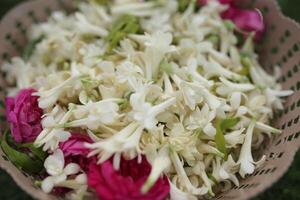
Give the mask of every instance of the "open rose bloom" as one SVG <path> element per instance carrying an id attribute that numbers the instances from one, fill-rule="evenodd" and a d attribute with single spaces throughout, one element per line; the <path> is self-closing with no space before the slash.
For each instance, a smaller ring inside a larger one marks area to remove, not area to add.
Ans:
<path id="1" fill-rule="evenodd" d="M 300 45 L 298 41 L 299 25 L 281 14 L 275 1 L 266 0 L 254 1 L 250 0 L 148 1 L 131 0 L 125 1 L 106 1 L 86 0 L 74 5 L 72 0 L 36 0 L 23 3 L 5 16 L 0 23 L 0 57 L 2 76 L 0 80 L 0 113 L 1 119 L 0 166 L 10 174 L 19 186 L 33 197 L 41 200 L 64 199 L 138 200 L 195 200 L 203 198 L 224 199 L 250 199 L 272 185 L 287 171 L 300 144 L 299 105 L 300 95 L 298 91 Z"/>

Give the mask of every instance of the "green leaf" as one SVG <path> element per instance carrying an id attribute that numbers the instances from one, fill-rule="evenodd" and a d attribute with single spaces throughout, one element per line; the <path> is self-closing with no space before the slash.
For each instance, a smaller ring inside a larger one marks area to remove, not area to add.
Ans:
<path id="1" fill-rule="evenodd" d="M 235 28 L 236 27 L 234 23 L 230 20 L 224 20 L 224 22 L 223 22 L 225 26 L 228 30 L 233 31 Z"/>
<path id="2" fill-rule="evenodd" d="M 228 153 L 226 147 L 226 140 L 225 142 L 224 132 L 229 129 L 233 128 L 239 121 L 239 119 L 237 118 L 229 118 L 221 120 L 218 119 L 216 123 L 216 131 L 217 131 L 215 136 L 215 140 L 218 150 L 222 152 L 224 154 L 224 158 L 226 161 L 228 157 Z"/>
<path id="3" fill-rule="evenodd" d="M 161 62 L 160 66 L 161 70 L 167 74 L 169 75 L 173 74 L 174 70 L 173 69 L 172 64 L 171 64 L 165 59 Z"/>
<path id="4" fill-rule="evenodd" d="M 218 48 L 220 41 L 220 37 L 218 35 L 214 34 L 210 34 L 207 38 L 207 40 L 213 44 L 214 48 Z"/>
<path id="5" fill-rule="evenodd" d="M 118 45 L 121 40 L 125 38 L 128 34 L 133 34 L 137 33 L 141 31 L 141 27 L 139 21 L 140 20 L 136 17 L 131 15 L 123 15 L 125 16 L 121 16 L 112 26 L 112 29 L 109 34 L 106 38 L 106 41 L 109 42 L 108 49 L 107 48 L 108 53 L 111 53 L 114 48 Z"/>
<path id="6" fill-rule="evenodd" d="M 239 71 L 239 74 L 246 76 L 248 76 L 250 73 L 250 68 L 252 64 L 251 61 L 250 57 L 246 55 L 241 55 L 241 63 L 243 66 L 242 70 Z"/>
<path id="7" fill-rule="evenodd" d="M 32 143 L 29 143 L 25 144 L 20 145 L 24 148 L 28 148 L 35 157 L 42 161 L 43 161 L 47 158 L 48 154 L 41 149 L 43 148 L 39 148 L 35 147 L 36 146 Z"/>
<path id="8" fill-rule="evenodd" d="M 221 124 L 221 128 L 224 132 L 225 131 L 232 128 L 240 121 L 239 118 L 227 118 L 223 120 L 222 120 Z"/>
<path id="9" fill-rule="evenodd" d="M 23 52 L 23 59 L 26 61 L 31 57 L 34 52 L 37 45 L 39 43 L 43 40 L 45 36 L 43 35 L 41 35 L 41 36 L 35 39 L 34 39 L 28 43 L 28 44 L 25 48 Z"/>
<path id="10" fill-rule="evenodd" d="M 1 143 L 1 147 L 3 151 L 11 162 L 17 167 L 26 172 L 30 174 L 36 174 L 42 171 L 44 167 L 43 166 L 43 162 L 46 156 L 46 155 L 42 153 L 31 144 L 27 144 L 27 145 L 28 146 L 24 145 L 32 151 L 32 156 L 28 153 L 24 153 L 14 147 L 13 146 L 9 141 L 10 140 L 8 132 L 6 132 L 3 136 Z M 17 146 L 23 146 L 21 145 L 14 145 Z"/>
<path id="11" fill-rule="evenodd" d="M 178 9 L 180 12 L 184 12 L 187 8 L 190 2 L 190 0 L 178 0 Z"/>
<path id="12" fill-rule="evenodd" d="M 130 105 L 130 104 L 129 100 L 125 99 L 119 104 L 119 107 L 122 112 L 123 111 L 129 107 Z"/>
<path id="13" fill-rule="evenodd" d="M 224 154 L 224 158 L 227 159 L 227 154 L 226 143 L 225 139 L 224 134 L 221 128 L 221 123 L 219 120 L 217 123 L 216 131 L 215 140 L 218 150 L 222 152 Z"/>
<path id="14" fill-rule="evenodd" d="M 109 0 L 92 0 L 90 1 L 97 3 L 95 4 L 103 5 L 107 5 L 109 2 Z"/>
<path id="15" fill-rule="evenodd" d="M 214 176 L 210 173 L 206 175 L 208 176 L 208 178 L 213 182 L 216 184 L 218 184 L 218 182 Z"/>

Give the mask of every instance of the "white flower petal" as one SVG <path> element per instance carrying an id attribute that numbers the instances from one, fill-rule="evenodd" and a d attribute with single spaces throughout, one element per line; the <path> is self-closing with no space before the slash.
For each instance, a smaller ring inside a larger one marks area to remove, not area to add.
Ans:
<path id="1" fill-rule="evenodd" d="M 52 176 L 52 179 L 54 183 L 54 185 L 56 185 L 62 182 L 66 181 L 67 177 L 67 175 L 66 174 L 62 174 L 58 176 Z"/>
<path id="2" fill-rule="evenodd" d="M 242 146 L 239 158 L 238 163 L 240 163 L 240 168 L 239 172 L 242 177 L 243 177 L 247 174 L 251 174 L 253 173 L 255 168 L 254 161 L 252 157 L 252 153 L 251 148 L 252 138 L 253 132 L 255 125 L 255 121 L 252 121 L 249 126 L 247 130 L 245 140 Z"/>
<path id="3" fill-rule="evenodd" d="M 190 181 L 188 177 L 178 156 L 177 153 L 173 152 L 171 152 L 171 159 L 174 167 L 181 181 L 189 192 L 190 193 L 194 195 L 202 195 L 207 193 L 208 191 L 208 189 L 204 187 L 198 188 L 194 187 Z"/>
<path id="4" fill-rule="evenodd" d="M 63 172 L 64 164 L 64 157 L 63 152 L 59 149 L 57 149 L 52 155 L 48 156 L 44 163 L 44 166 L 48 174 L 55 176 L 61 174 Z"/>
<path id="5" fill-rule="evenodd" d="M 197 200 L 197 197 L 192 195 L 193 194 L 186 193 L 176 187 L 176 184 L 175 186 L 172 182 L 168 182 L 170 183 L 170 196 L 171 200 Z"/>
<path id="6" fill-rule="evenodd" d="M 54 182 L 52 177 L 51 176 L 46 178 L 42 181 L 41 187 L 42 189 L 45 193 L 50 193 L 52 190 L 54 186 Z"/>
<path id="7" fill-rule="evenodd" d="M 214 137 L 216 134 L 216 129 L 213 127 L 212 123 L 208 123 L 204 128 L 203 131 L 204 133 L 211 137 Z"/>
<path id="8" fill-rule="evenodd" d="M 64 173 L 67 175 L 77 174 L 80 170 L 80 166 L 78 164 L 74 163 L 69 163 L 64 169 Z"/>
<path id="9" fill-rule="evenodd" d="M 235 116 L 238 117 L 244 116 L 244 115 L 248 113 L 248 108 L 244 106 L 240 106 L 237 111 Z"/>
<path id="10" fill-rule="evenodd" d="M 87 175 L 83 173 L 84 174 L 78 174 L 80 175 L 76 176 L 75 181 L 80 184 L 86 184 L 87 182 Z"/>
<path id="11" fill-rule="evenodd" d="M 168 154 L 169 154 L 169 151 L 167 146 L 164 146 L 158 153 L 158 154 L 154 160 L 151 164 L 152 165 L 152 169 L 151 172 L 143 186 L 141 190 L 143 193 L 147 193 L 156 182 L 159 177 L 165 169 L 169 167 L 171 165 L 171 161 Z"/>
<path id="12" fill-rule="evenodd" d="M 232 94 L 230 98 L 230 105 L 235 109 L 236 109 L 240 106 L 241 102 L 241 93 L 239 92 L 236 92 L 232 93 Z"/>

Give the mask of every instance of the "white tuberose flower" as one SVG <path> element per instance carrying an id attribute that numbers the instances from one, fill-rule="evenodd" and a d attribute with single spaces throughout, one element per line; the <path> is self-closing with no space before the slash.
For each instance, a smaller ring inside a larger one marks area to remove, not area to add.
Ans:
<path id="1" fill-rule="evenodd" d="M 144 128 L 140 126 L 137 122 L 132 122 L 132 123 L 108 139 L 99 141 L 92 144 L 86 144 L 87 147 L 92 149 L 91 153 L 89 154 L 90 156 L 98 154 L 100 159 L 99 159 L 98 163 L 101 163 L 105 161 L 110 158 L 110 157 L 116 153 L 120 153 L 130 151 L 132 151 L 140 153 L 141 151 L 139 147 L 139 142 Z"/>
<path id="2" fill-rule="evenodd" d="M 115 123 L 120 116 L 120 114 L 118 114 L 119 107 L 117 103 L 121 101 L 121 99 L 120 99 L 110 98 L 112 99 L 107 99 L 97 102 L 89 102 L 85 105 L 81 105 L 77 106 L 74 110 L 74 114 L 75 120 L 66 124 L 67 127 L 80 127 L 85 126 L 92 130 L 96 129 L 100 126 L 104 124 L 111 124 Z"/>
<path id="3" fill-rule="evenodd" d="M 77 29 L 76 30 L 80 33 L 84 34 L 85 33 L 94 34 L 102 37 L 107 36 L 108 33 L 107 30 L 96 25 L 91 24 L 84 15 L 80 13 L 76 13 L 75 16 L 78 21 L 76 24 L 77 25 Z"/>
<path id="4" fill-rule="evenodd" d="M 189 193 L 195 195 L 202 195 L 207 193 L 208 192 L 208 188 L 204 187 L 204 186 L 200 188 L 195 188 L 197 187 L 193 186 L 187 175 L 185 169 L 184 171 L 183 165 L 179 158 L 177 153 L 173 151 L 173 152 L 170 153 L 170 156 L 174 167 L 176 171 L 181 182 L 184 186 L 188 192 Z"/>
<path id="5" fill-rule="evenodd" d="M 239 172 L 242 177 L 245 177 L 246 174 L 251 174 L 253 173 L 255 169 L 255 165 L 259 165 L 260 163 L 264 161 L 265 157 L 264 155 L 261 159 L 262 160 L 260 160 L 256 162 L 253 160 L 251 147 L 254 128 L 256 124 L 256 122 L 254 121 L 252 121 L 249 126 L 247 130 L 245 139 L 243 144 L 241 150 L 239 158 L 237 162 L 240 166 Z"/>
<path id="6" fill-rule="evenodd" d="M 169 181 L 170 185 L 170 196 L 171 200 L 197 200 L 197 197 L 192 195 L 193 194 L 186 193 L 176 187 L 175 183 L 174 185 L 171 181 Z"/>
<path id="7" fill-rule="evenodd" d="M 85 175 L 81 175 L 77 176 L 72 184 L 69 180 L 67 183 L 67 178 L 69 175 L 73 175 L 77 174 L 80 170 L 80 166 L 79 165 L 74 163 L 69 163 L 65 168 L 65 162 L 63 152 L 59 149 L 57 149 L 54 153 L 47 158 L 44 163 L 44 166 L 47 172 L 50 176 L 43 180 L 42 185 L 42 190 L 47 193 L 51 192 L 54 186 L 61 186 L 68 187 L 74 189 L 83 184 L 86 184 L 86 177 L 84 178 Z"/>
<path id="8" fill-rule="evenodd" d="M 246 135 L 242 134 L 245 130 L 245 128 L 240 128 L 242 129 L 231 131 L 233 132 L 228 133 L 224 136 L 227 144 L 231 147 L 235 147 L 240 144 L 243 144 L 245 136 Z"/>
<path id="9" fill-rule="evenodd" d="M 195 109 L 196 104 L 200 103 L 203 99 L 205 100 L 211 109 L 217 109 L 221 104 L 220 100 L 206 89 L 206 88 L 201 85 L 184 81 L 177 76 L 173 74 L 172 78 L 180 90 L 182 92 L 185 103 L 189 106 L 191 110 Z"/>
<path id="10" fill-rule="evenodd" d="M 197 82 L 197 83 L 202 85 L 208 88 L 210 88 L 214 83 L 214 81 L 208 80 L 201 75 L 197 70 L 198 66 L 197 60 L 195 58 L 191 58 L 188 60 L 187 67 L 184 68 L 189 75 L 193 78 L 193 81 Z"/>
<path id="11" fill-rule="evenodd" d="M 282 102 L 282 100 L 280 98 L 289 96 L 293 94 L 294 92 L 290 90 L 284 91 L 278 91 L 267 88 L 265 91 L 265 94 L 267 98 L 268 104 L 276 109 L 282 109 L 284 108 Z"/>
<path id="12" fill-rule="evenodd" d="M 171 33 L 164 33 L 159 31 L 151 35 L 146 35 L 145 39 L 145 43 L 144 43 L 146 47 L 145 53 L 143 57 L 145 64 L 146 72 L 146 76 L 148 80 L 151 80 L 157 76 L 159 71 L 159 65 L 167 53 L 173 52 L 176 51 L 176 47 L 172 45 L 171 45 L 173 38 Z"/>
<path id="13" fill-rule="evenodd" d="M 238 171 L 239 165 L 235 162 L 234 161 L 231 155 L 230 155 L 226 161 L 222 163 L 221 164 L 221 160 L 218 156 L 213 162 L 213 172 L 212 174 L 217 181 L 219 182 L 223 181 L 227 179 L 231 180 L 235 185 L 239 185 L 239 182 L 235 174 Z"/>
<path id="14" fill-rule="evenodd" d="M 202 181 L 203 181 L 203 185 L 207 188 L 209 193 L 213 196 L 214 196 L 214 193 L 212 191 L 213 182 L 209 179 L 205 170 L 205 164 L 203 163 L 204 162 L 198 161 L 192 169 L 194 173 L 201 177 Z"/>
<path id="15" fill-rule="evenodd" d="M 39 107 L 45 109 L 45 108 L 49 108 L 54 105 L 55 105 L 56 101 L 59 99 L 60 95 L 64 93 L 66 89 L 66 87 L 68 87 L 75 84 L 76 81 L 79 80 L 79 76 L 73 76 L 75 77 L 71 77 L 59 85 L 47 91 L 40 91 L 35 94 L 35 95 L 40 96 L 39 100 Z"/>
<path id="16" fill-rule="evenodd" d="M 53 151 L 53 150 L 57 149 L 59 143 L 68 140 L 68 138 L 72 136 L 71 135 L 68 131 L 66 131 L 61 128 L 54 127 L 58 124 L 64 124 L 71 117 L 72 113 L 72 109 L 66 113 L 58 104 L 52 111 L 51 113 L 45 115 L 45 117 L 42 121 L 43 131 L 39 134 L 34 143 L 37 147 L 39 147 L 43 146 L 43 150 L 45 151 L 49 149 Z"/>
<path id="17" fill-rule="evenodd" d="M 216 113 L 215 111 L 211 111 L 210 112 L 209 107 L 206 103 L 202 108 L 201 111 L 198 106 L 195 111 L 192 112 L 192 113 L 186 121 L 185 119 L 185 125 L 186 125 L 188 130 L 194 130 L 199 129 L 203 130 L 203 132 L 209 136 L 213 136 L 212 137 L 216 134 L 216 130 L 213 126 L 211 122 L 216 117 Z"/>
<path id="18" fill-rule="evenodd" d="M 133 77 L 141 78 L 144 74 L 141 68 L 137 65 L 129 61 L 125 61 L 116 67 L 117 80 L 121 83 L 124 83 Z"/>
<path id="19" fill-rule="evenodd" d="M 149 175 L 147 180 L 144 184 L 142 188 L 142 192 L 148 192 L 151 188 L 156 182 L 159 177 L 163 171 L 171 165 L 171 161 L 169 155 L 168 156 L 169 152 L 168 146 L 165 145 L 165 146 L 161 148 L 156 157 L 151 163 L 152 168 L 151 171 L 150 175 Z"/>
<path id="20" fill-rule="evenodd" d="M 116 1 L 116 3 L 110 9 L 113 14 L 130 14 L 139 16 L 143 16 L 152 15 L 152 14 L 155 10 L 155 6 L 158 4 L 155 2 L 148 2 L 130 1 L 126 1 L 120 0 L 122 1 Z"/>
<path id="21" fill-rule="evenodd" d="M 220 77 L 221 82 L 222 82 L 221 86 L 218 87 L 216 91 L 218 94 L 222 95 L 226 96 L 224 95 L 232 94 L 234 92 L 248 92 L 255 89 L 255 86 L 253 84 L 243 83 L 234 83 L 222 77 Z"/>
<path id="22" fill-rule="evenodd" d="M 130 99 L 130 103 L 133 109 L 131 114 L 132 114 L 134 120 L 138 121 L 141 125 L 147 129 L 151 129 L 155 128 L 158 121 L 155 117 L 160 113 L 161 113 L 176 102 L 176 98 L 171 98 L 157 105 L 153 106 L 149 103 L 145 101 L 145 95 L 141 93 L 135 93 L 131 95 Z"/>
<path id="23" fill-rule="evenodd" d="M 236 79 L 240 79 L 241 77 L 241 76 L 225 68 L 219 63 L 213 59 L 214 58 L 209 57 L 209 61 L 208 62 L 203 60 L 197 61 L 199 62 L 198 64 L 203 66 L 205 72 L 205 76 L 206 78 L 210 78 L 216 76 L 224 77 L 227 78 L 232 79 L 230 78 Z"/>

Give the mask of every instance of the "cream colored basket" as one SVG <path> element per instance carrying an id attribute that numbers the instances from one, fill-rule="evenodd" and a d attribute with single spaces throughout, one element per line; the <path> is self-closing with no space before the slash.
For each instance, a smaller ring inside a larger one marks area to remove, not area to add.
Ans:
<path id="1" fill-rule="evenodd" d="M 269 187 L 280 178 L 292 163 L 294 156 L 300 145 L 300 68 L 300 41 L 299 36 L 300 32 L 300 28 L 297 23 L 283 16 L 280 12 L 275 0 L 244 0 L 240 1 L 243 6 L 252 6 L 258 8 L 263 12 L 267 26 L 267 32 L 264 40 L 260 47 L 260 51 L 261 61 L 268 71 L 272 71 L 273 65 L 278 65 L 282 67 L 283 76 L 279 80 L 285 89 L 291 89 L 296 92 L 287 99 L 284 111 L 277 114 L 273 123 L 277 127 L 283 130 L 283 134 L 271 141 L 264 149 L 264 153 L 267 157 L 267 162 L 254 173 L 241 182 L 240 186 L 218 195 L 215 199 L 226 199 L 233 200 L 248 199 L 256 195 Z M 33 23 L 45 20 L 50 13 L 54 10 L 70 10 L 72 2 L 72 0 L 36 0 L 26 2 L 18 6 L 9 12 L 2 20 L 0 24 L 0 66 L 3 61 L 7 61 L 12 57 L 20 54 L 22 49 L 26 43 L 26 32 L 28 27 Z M 20 171 L 12 164 L 7 159 L 1 149 L 0 152 L 0 166 L 8 172 L 19 186 L 33 197 L 37 199 L 56 199 L 53 197 L 45 194 L 37 187 L 33 184 L 33 180 L 25 174 Z M 1 133 L 8 127 L 5 121 L 4 94 L 5 83 L 0 76 L 0 121 Z"/>

